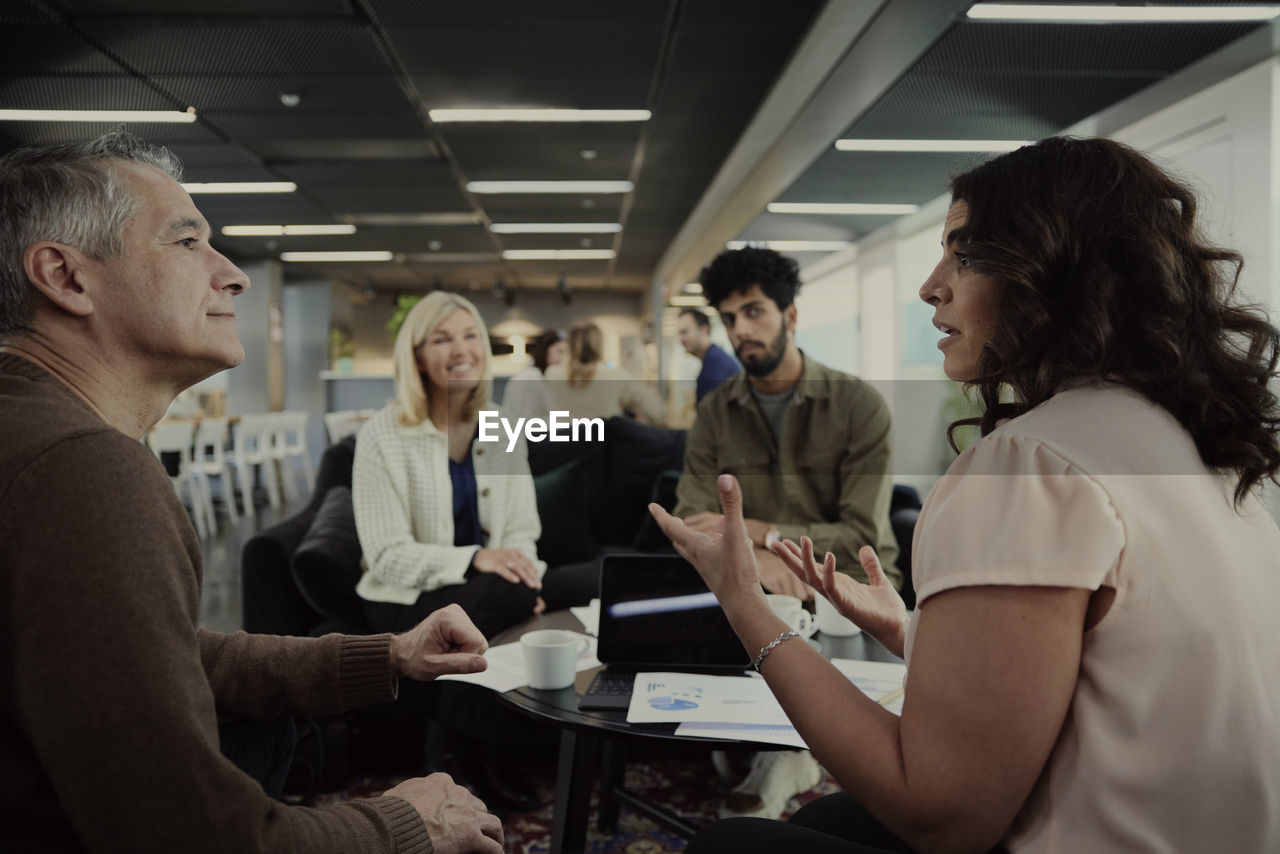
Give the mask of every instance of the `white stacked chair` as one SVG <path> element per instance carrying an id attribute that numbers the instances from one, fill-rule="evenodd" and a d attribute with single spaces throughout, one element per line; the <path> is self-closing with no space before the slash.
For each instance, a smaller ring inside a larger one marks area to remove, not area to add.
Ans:
<path id="1" fill-rule="evenodd" d="M 202 474 L 206 489 L 210 489 L 210 478 L 219 477 L 222 492 L 228 515 L 234 525 L 239 519 L 235 498 L 236 489 L 231 470 L 231 461 L 226 451 L 226 447 L 229 437 L 229 420 L 224 417 L 212 418 L 206 417 L 201 419 L 195 435 L 194 462 L 196 469 Z M 207 495 L 209 508 L 213 507 L 211 491 Z"/>
<path id="2" fill-rule="evenodd" d="M 306 436 L 309 414 L 304 411 L 286 411 L 270 414 L 272 429 L 272 452 L 278 466 L 286 500 L 293 503 L 301 499 L 290 464 L 291 459 L 300 459 L 308 494 L 315 488 L 315 471 L 310 455 Z"/>
<path id="3" fill-rule="evenodd" d="M 357 433 L 363 425 L 378 410 L 370 409 L 362 409 L 360 410 L 344 410 L 326 413 L 324 419 L 329 443 L 334 444 L 346 437 Z"/>
<path id="4" fill-rule="evenodd" d="M 281 497 L 275 470 L 275 460 L 272 449 L 272 424 L 269 414 L 243 415 L 236 426 L 233 447 L 233 458 L 243 498 L 244 513 L 247 518 L 253 518 L 255 514 L 253 495 L 254 467 L 259 467 L 270 506 L 278 509 L 281 505 Z"/>
<path id="5" fill-rule="evenodd" d="M 175 453 L 179 455 L 179 469 L 177 475 L 170 475 L 170 479 L 181 501 L 184 487 L 190 497 L 190 508 L 198 535 L 203 539 L 216 532 L 216 524 L 211 505 L 207 502 L 208 487 L 194 463 L 192 448 L 196 427 L 194 421 L 162 421 L 156 425 L 147 437 L 148 444 L 159 459 L 163 453 Z"/>

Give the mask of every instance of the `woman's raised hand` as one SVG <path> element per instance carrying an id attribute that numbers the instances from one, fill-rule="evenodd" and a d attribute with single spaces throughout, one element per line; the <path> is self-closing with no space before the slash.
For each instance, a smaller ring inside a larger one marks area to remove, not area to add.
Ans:
<path id="1" fill-rule="evenodd" d="M 903 655 L 908 612 L 902 599 L 885 574 L 872 546 L 863 546 L 857 554 L 869 581 L 865 584 L 836 571 L 836 560 L 833 554 L 827 553 L 821 565 L 815 562 L 812 540 L 802 536 L 800 544 L 787 540 L 773 544 L 772 550 L 794 574 L 825 596 L 837 610 L 899 657 Z"/>
<path id="2" fill-rule="evenodd" d="M 754 553 L 754 548 L 747 534 L 743 515 L 741 488 L 732 475 L 720 475 L 717 484 L 723 512 L 723 527 L 720 533 L 693 530 L 684 521 L 669 514 L 658 504 L 649 504 L 650 512 L 680 554 L 692 563 L 727 611 L 748 598 L 757 596 L 764 605 L 763 592 Z"/>

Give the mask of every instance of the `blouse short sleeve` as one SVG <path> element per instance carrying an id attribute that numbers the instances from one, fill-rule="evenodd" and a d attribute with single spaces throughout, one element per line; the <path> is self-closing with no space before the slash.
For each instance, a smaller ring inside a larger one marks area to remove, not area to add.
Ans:
<path id="1" fill-rule="evenodd" d="M 1125 542 L 1125 531 L 1105 488 L 1038 439 L 995 432 L 961 454 L 929 494 L 918 520 L 913 554 L 914 582 L 919 600 L 954 587 L 985 585 L 1028 585 L 1075 587 L 1095 590 L 1102 586 L 1117 586 L 1115 576 Z"/>

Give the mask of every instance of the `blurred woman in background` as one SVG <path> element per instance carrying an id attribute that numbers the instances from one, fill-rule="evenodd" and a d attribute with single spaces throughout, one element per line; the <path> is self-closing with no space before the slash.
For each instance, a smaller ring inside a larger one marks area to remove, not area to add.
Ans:
<path id="1" fill-rule="evenodd" d="M 549 366 L 560 364 L 567 356 L 568 348 L 565 333 L 558 329 L 550 328 L 541 332 L 530 344 L 528 351 L 534 363 L 510 377 L 505 387 L 502 403 L 503 414 L 510 419 L 536 417 L 546 419 L 551 408 L 548 388 L 544 375 Z"/>
<path id="2" fill-rule="evenodd" d="M 549 367 L 545 372 L 551 408 L 557 410 L 567 410 L 573 418 L 606 418 L 624 413 L 653 424 L 662 424 L 665 420 L 665 411 L 662 402 L 654 391 L 622 370 L 608 366 L 603 360 L 603 334 L 597 324 L 589 322 L 571 327 L 568 337 L 569 358 L 560 364 Z"/>

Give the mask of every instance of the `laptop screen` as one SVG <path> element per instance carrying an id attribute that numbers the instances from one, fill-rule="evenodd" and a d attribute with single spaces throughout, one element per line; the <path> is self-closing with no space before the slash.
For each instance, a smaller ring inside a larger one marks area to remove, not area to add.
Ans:
<path id="1" fill-rule="evenodd" d="M 603 663 L 614 666 L 679 669 L 684 668 L 742 670 L 750 665 L 750 660 L 717 601 L 691 564 L 678 555 L 652 554 L 605 555 L 602 562 L 598 656 Z"/>

